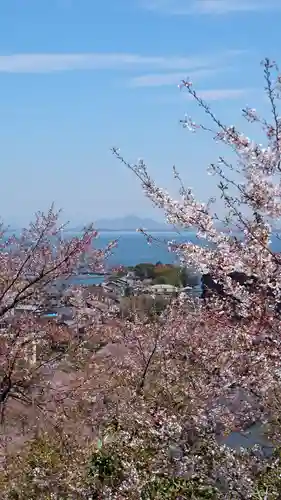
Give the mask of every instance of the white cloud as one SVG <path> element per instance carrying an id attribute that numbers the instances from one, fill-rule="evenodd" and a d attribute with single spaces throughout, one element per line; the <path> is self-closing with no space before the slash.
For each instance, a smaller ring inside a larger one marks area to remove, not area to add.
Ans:
<path id="1" fill-rule="evenodd" d="M 230 100 L 237 99 L 248 94 L 248 93 L 253 92 L 253 89 L 235 89 L 228 88 L 224 89 L 210 89 L 198 91 L 198 96 L 207 101 L 211 101 Z M 188 94 L 184 94 L 187 99 L 193 99 L 193 97 Z"/>
<path id="2" fill-rule="evenodd" d="M 50 54 L 40 53 L 0 55 L 0 72 L 13 73 L 43 73 L 61 71 L 79 70 L 112 69 L 127 69 L 138 68 L 160 70 L 181 70 L 185 71 L 189 68 L 195 69 L 204 66 L 214 65 L 232 56 L 240 55 L 242 51 L 230 51 L 218 56 L 209 55 L 211 56 L 171 57 L 144 56 L 136 54 L 122 53 L 79 53 L 75 54 L 59 53 Z"/>
<path id="3" fill-rule="evenodd" d="M 69 54 L 65 53 L 51 54 L 38 53 L 24 54 L 0 55 L 0 73 L 47 73 L 63 71 L 86 70 L 144 70 L 156 72 L 139 75 L 131 78 L 128 84 L 133 87 L 156 87 L 172 85 L 177 85 L 183 78 L 187 77 L 197 81 L 201 78 L 207 78 L 216 75 L 218 71 L 222 71 L 222 63 L 226 63 L 232 57 L 243 55 L 243 51 L 227 51 L 217 55 L 181 57 L 173 56 L 165 57 L 147 56 L 125 53 L 85 53 Z M 200 95 L 207 100 L 235 99 L 245 94 L 247 90 L 241 89 L 213 89 L 202 91 Z M 230 69 L 225 66 L 223 71 Z"/>
<path id="4" fill-rule="evenodd" d="M 270 10 L 281 9 L 281 0 L 140 0 L 142 5 L 150 10 L 159 11 L 176 15 L 201 14 L 224 14 L 236 12 L 248 12 Z"/>
<path id="5" fill-rule="evenodd" d="M 148 74 L 139 76 L 132 78 L 130 82 L 130 86 L 137 87 L 157 87 L 177 85 L 187 76 L 180 72 L 175 72 L 171 73 L 162 73 Z M 218 73 L 219 69 L 214 68 L 203 69 L 199 69 L 196 71 L 192 71 L 188 73 L 188 77 L 193 81 L 208 77 Z"/>
<path id="6" fill-rule="evenodd" d="M 108 69 L 131 66 L 135 66 L 151 64 L 159 65 L 164 64 L 165 60 L 160 58 L 149 58 L 133 54 L 119 53 L 79 53 L 75 54 L 59 53 L 48 54 L 42 53 L 31 53 L 29 54 L 22 54 L 4 55 L 0 56 L 0 72 L 21 73 L 34 73 L 77 70 L 102 69 Z"/>

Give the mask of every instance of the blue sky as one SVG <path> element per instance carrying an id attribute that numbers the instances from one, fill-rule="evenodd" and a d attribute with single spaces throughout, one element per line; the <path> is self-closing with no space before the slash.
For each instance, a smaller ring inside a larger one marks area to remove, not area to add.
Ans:
<path id="1" fill-rule="evenodd" d="M 177 86 L 181 78 L 189 77 L 226 123 L 243 125 L 239 111 L 246 103 L 263 111 L 266 104 L 262 94 L 263 82 L 259 61 L 266 56 L 280 61 L 280 32 L 281 0 L 110 0 L 101 2 L 90 0 L 0 0 L 0 143 L 1 159 L 0 212 L 7 223 L 24 225 L 37 209 L 46 209 L 52 201 L 64 210 L 65 217 L 75 225 L 99 218 L 132 214 L 159 217 L 145 198 L 136 179 L 111 156 L 110 146 L 118 146 L 127 159 L 133 161 L 141 157 L 147 161 L 150 171 L 160 184 L 174 191 L 171 167 L 175 163 L 187 184 L 192 186 L 200 199 L 205 200 L 214 190 L 214 181 L 205 174 L 207 165 L 221 152 L 209 138 L 189 134 L 178 125 L 186 112 L 197 118 L 203 115 Z"/>

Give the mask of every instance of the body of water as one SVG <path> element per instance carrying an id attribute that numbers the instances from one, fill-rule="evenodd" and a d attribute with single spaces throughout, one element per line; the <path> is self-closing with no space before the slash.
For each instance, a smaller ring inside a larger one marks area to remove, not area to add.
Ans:
<path id="1" fill-rule="evenodd" d="M 129 231 L 117 232 L 119 231 L 104 231 L 99 234 L 98 238 L 94 240 L 94 246 L 99 249 L 105 248 L 111 241 L 116 240 L 118 241 L 117 247 L 113 249 L 112 253 L 109 257 L 107 263 L 108 268 L 119 266 L 133 266 L 142 263 L 150 262 L 155 264 L 159 261 L 165 264 L 169 264 L 176 263 L 178 257 L 173 253 L 168 251 L 167 243 L 171 241 L 176 241 L 177 243 L 186 242 L 190 242 L 200 244 L 194 232 L 186 232 L 180 235 L 175 232 L 153 232 L 149 233 L 152 237 L 152 241 L 150 245 L 143 234 L 137 232 Z M 74 279 L 75 284 L 90 283 L 96 284 L 103 281 L 103 277 L 79 276 Z M 276 252 L 281 251 L 281 240 L 273 235 L 271 249 Z M 65 231 L 64 236 L 67 239 L 76 236 L 80 234 L 69 231 Z"/>
<path id="2" fill-rule="evenodd" d="M 176 259 L 176 255 L 168 251 L 167 246 L 167 242 L 174 240 L 178 242 L 183 242 L 187 240 L 195 242 L 196 241 L 196 237 L 194 233 L 188 233 L 184 236 L 181 236 L 174 232 L 158 233 L 151 233 L 153 240 L 150 245 L 143 234 L 135 232 L 124 232 L 120 233 L 110 232 L 104 232 L 94 241 L 94 245 L 98 248 L 104 248 L 111 241 L 115 239 L 118 240 L 118 245 L 113 251 L 108 260 L 110 266 L 120 265 L 129 266 L 133 266 L 139 263 L 150 262 L 156 264 L 159 260 L 163 263 L 174 263 Z"/>
<path id="3" fill-rule="evenodd" d="M 110 266 L 115 265 L 133 266 L 142 262 L 150 262 L 155 264 L 158 260 L 164 263 L 174 263 L 176 259 L 176 255 L 168 251 L 167 246 L 167 242 L 174 240 L 178 243 L 185 242 L 190 242 L 200 244 L 199 240 L 196 238 L 196 234 L 192 232 L 187 232 L 180 235 L 174 232 L 160 232 L 150 233 L 153 239 L 152 243 L 148 244 L 144 235 L 136 232 L 102 232 L 93 244 L 98 248 L 103 248 L 111 241 L 117 239 L 119 244 L 114 250 L 108 261 Z M 272 239 L 271 249 L 276 252 L 281 251 L 281 240 L 274 236 Z"/>
<path id="4" fill-rule="evenodd" d="M 173 253 L 168 251 L 167 242 L 172 241 L 179 243 L 188 241 L 199 244 L 199 240 L 196 238 L 196 234 L 192 232 L 187 232 L 180 235 L 174 232 L 160 232 L 150 233 L 153 239 L 152 243 L 148 244 L 147 240 L 143 234 L 135 232 L 115 232 L 101 232 L 98 238 L 94 242 L 95 248 L 105 248 L 112 240 L 118 240 L 118 245 L 113 250 L 112 254 L 108 259 L 108 267 L 121 265 L 126 266 L 133 266 L 139 263 L 151 262 L 155 264 L 159 261 L 166 264 L 176 263 L 178 257 Z M 103 281 L 103 277 L 88 277 L 83 276 L 75 278 L 75 284 L 90 283 L 96 284 Z M 276 252 L 281 251 L 281 241 L 276 236 L 272 238 L 272 250 Z M 75 235 L 67 232 L 64 237 L 70 237 Z"/>
<path id="5" fill-rule="evenodd" d="M 159 261 L 163 263 L 169 263 L 171 264 L 176 262 L 176 255 L 168 251 L 167 242 L 174 240 L 178 242 L 183 242 L 188 239 L 193 241 L 197 240 L 195 234 L 189 233 L 184 236 L 180 236 L 174 232 L 156 233 L 150 233 L 154 239 L 152 243 L 148 244 L 147 240 L 143 234 L 135 232 L 101 232 L 96 240 L 94 240 L 93 247 L 100 249 L 105 248 L 108 244 L 114 240 L 118 240 L 117 247 L 113 249 L 112 254 L 108 257 L 107 266 L 109 268 L 117 266 L 134 266 L 140 263 L 145 263 L 150 262 L 155 264 Z M 97 284 L 103 281 L 103 277 L 80 276 L 71 280 L 76 284 Z M 75 236 L 70 233 L 66 233 L 65 237 Z"/>

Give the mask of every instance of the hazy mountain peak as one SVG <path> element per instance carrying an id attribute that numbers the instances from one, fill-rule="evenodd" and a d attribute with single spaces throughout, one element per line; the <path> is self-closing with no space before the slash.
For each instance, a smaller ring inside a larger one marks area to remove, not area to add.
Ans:
<path id="1" fill-rule="evenodd" d="M 99 230 L 104 230 L 102 229 L 111 230 L 131 230 L 133 231 L 139 228 L 144 228 L 150 230 L 166 230 L 170 228 L 166 223 L 161 223 L 149 218 L 141 218 L 137 216 L 133 215 L 127 215 L 127 216 L 115 218 L 110 219 L 108 218 L 101 219 L 96 221 L 95 227 Z"/>

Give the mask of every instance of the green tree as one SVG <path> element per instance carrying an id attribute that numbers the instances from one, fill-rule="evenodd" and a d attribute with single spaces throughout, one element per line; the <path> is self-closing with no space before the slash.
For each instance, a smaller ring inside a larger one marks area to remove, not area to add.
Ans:
<path id="1" fill-rule="evenodd" d="M 155 270 L 155 268 L 154 264 L 150 263 L 139 263 L 141 264 L 136 265 L 134 270 L 137 277 L 138 277 L 141 279 L 153 279 L 155 275 L 154 268 Z"/>

